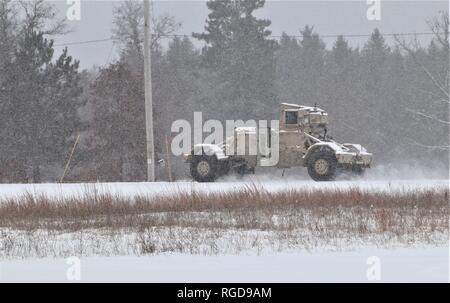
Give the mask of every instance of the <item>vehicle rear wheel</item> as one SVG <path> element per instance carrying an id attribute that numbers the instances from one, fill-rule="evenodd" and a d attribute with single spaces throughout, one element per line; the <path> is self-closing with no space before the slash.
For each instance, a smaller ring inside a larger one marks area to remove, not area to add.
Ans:
<path id="1" fill-rule="evenodd" d="M 327 181 L 334 180 L 336 173 L 337 161 L 335 156 L 333 152 L 323 149 L 325 150 L 320 150 L 314 151 L 312 155 L 308 158 L 308 173 L 313 180 L 318 181 Z"/>
<path id="2" fill-rule="evenodd" d="M 190 168 L 190 172 L 193 179 L 198 182 L 214 182 L 218 175 L 218 171 L 217 159 L 213 156 L 194 156 L 191 162 Z"/>

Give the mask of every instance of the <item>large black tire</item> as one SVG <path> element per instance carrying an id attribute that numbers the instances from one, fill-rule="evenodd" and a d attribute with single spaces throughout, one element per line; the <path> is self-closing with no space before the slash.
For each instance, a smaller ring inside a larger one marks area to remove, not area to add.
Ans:
<path id="1" fill-rule="evenodd" d="M 334 153 L 329 150 L 324 148 L 320 148 L 315 150 L 309 157 L 307 163 L 308 173 L 314 181 L 329 181 L 334 180 L 335 176 L 336 176 L 337 160 Z"/>
<path id="2" fill-rule="evenodd" d="M 198 182 L 214 182 L 219 174 L 219 170 L 218 172 L 219 167 L 215 156 L 209 156 L 204 155 L 200 156 L 194 156 L 191 162 L 190 167 L 190 172 L 193 179 Z"/>

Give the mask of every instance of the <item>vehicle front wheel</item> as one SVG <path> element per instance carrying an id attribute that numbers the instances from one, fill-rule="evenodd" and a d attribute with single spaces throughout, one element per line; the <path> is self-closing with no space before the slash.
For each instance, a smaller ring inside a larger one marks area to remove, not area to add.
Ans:
<path id="1" fill-rule="evenodd" d="M 198 182 L 214 182 L 218 175 L 218 171 L 217 159 L 213 156 L 194 156 L 191 162 L 190 167 L 190 172 L 193 179 Z"/>
<path id="2" fill-rule="evenodd" d="M 337 161 L 335 156 L 333 152 L 326 150 L 317 150 L 309 157 L 308 162 L 308 173 L 313 180 L 318 181 L 329 181 L 334 180 L 336 173 Z"/>

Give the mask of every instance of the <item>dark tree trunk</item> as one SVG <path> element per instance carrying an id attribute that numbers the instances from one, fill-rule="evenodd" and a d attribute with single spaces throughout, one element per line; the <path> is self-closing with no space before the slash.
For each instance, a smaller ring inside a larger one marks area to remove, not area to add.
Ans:
<path id="1" fill-rule="evenodd" d="M 40 165 L 36 163 L 33 163 L 33 167 L 32 172 L 33 183 L 40 183 L 41 181 Z"/>
<path id="2" fill-rule="evenodd" d="M 14 163 L 16 163 L 16 172 L 13 176 L 13 181 L 16 182 L 21 183 L 25 183 L 27 180 L 27 175 L 26 168 L 25 164 L 23 160 L 20 160 Z"/>

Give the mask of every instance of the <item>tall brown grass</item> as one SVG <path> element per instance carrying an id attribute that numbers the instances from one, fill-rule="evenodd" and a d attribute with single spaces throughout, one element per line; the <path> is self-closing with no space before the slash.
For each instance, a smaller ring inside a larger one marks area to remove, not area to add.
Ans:
<path id="1" fill-rule="evenodd" d="M 79 196 L 60 198 L 30 194 L 0 201 L 0 246 L 8 250 L 10 255 L 27 254 L 26 246 L 39 255 L 57 242 L 66 241 L 78 243 L 81 251 L 97 251 L 95 246 L 102 241 L 107 241 L 108 251 L 124 252 L 127 248 L 137 253 L 155 253 L 169 251 L 196 253 L 222 253 L 229 244 L 236 253 L 240 249 L 256 248 L 260 250 L 267 245 L 280 250 L 295 247 L 311 248 L 321 245 L 343 245 L 360 241 L 380 245 L 399 243 L 410 245 L 416 243 L 437 243 L 448 240 L 448 213 L 449 207 L 448 192 L 444 189 L 434 189 L 398 192 L 375 192 L 358 189 L 294 190 L 275 192 L 269 192 L 255 186 L 250 186 L 240 191 L 203 193 L 193 192 L 177 192 L 163 195 L 130 197 L 92 192 Z M 51 237 L 55 243 L 49 245 Z M 69 240 L 63 234 L 70 234 Z"/>

